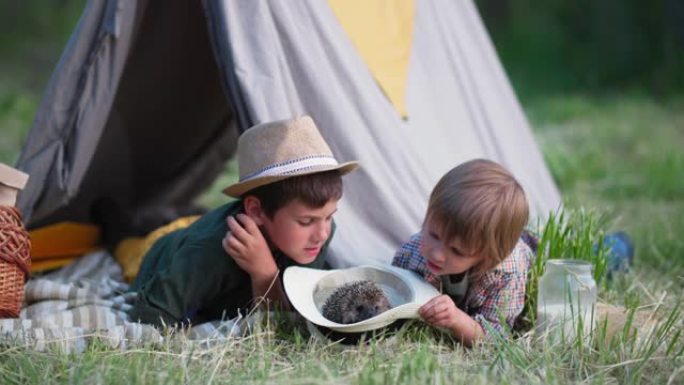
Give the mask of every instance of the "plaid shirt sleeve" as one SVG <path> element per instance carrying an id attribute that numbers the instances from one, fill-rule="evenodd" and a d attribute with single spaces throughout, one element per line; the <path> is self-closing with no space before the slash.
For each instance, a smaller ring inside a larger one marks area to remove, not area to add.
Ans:
<path id="1" fill-rule="evenodd" d="M 407 242 L 402 245 L 393 258 L 392 265 L 416 272 L 426 280 L 434 285 L 438 283 L 438 277 L 431 273 L 427 267 L 425 259 L 420 253 L 420 249 L 422 240 L 421 233 L 416 233 Z"/>
<path id="2" fill-rule="evenodd" d="M 512 253 L 493 269 L 483 274 L 480 279 L 474 280 L 469 289 L 466 300 L 467 312 L 472 317 L 481 325 L 486 334 L 495 331 L 501 333 L 511 329 L 524 307 L 525 294 L 528 270 L 531 265 L 533 254 L 529 246 L 521 238 L 516 245 Z"/>

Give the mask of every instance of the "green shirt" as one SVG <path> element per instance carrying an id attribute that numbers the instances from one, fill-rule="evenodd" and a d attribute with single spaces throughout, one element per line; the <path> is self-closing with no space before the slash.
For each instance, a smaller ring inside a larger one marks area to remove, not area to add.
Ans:
<path id="1" fill-rule="evenodd" d="M 145 255 L 138 275 L 129 290 L 138 292 L 137 298 L 129 314 L 132 320 L 156 325 L 197 324 L 208 321 L 234 318 L 242 308 L 242 315 L 249 308 L 252 297 L 252 288 L 250 278 L 223 249 L 222 241 L 228 230 L 226 218 L 242 211 L 241 201 L 235 201 L 216 208 L 203 216 L 187 228 L 177 230 L 159 239 Z M 321 269 L 326 268 L 325 256 L 335 228 L 333 224 L 331 235 L 314 261 L 306 266 Z M 281 274 L 289 266 L 298 264 L 277 250 L 274 257 Z"/>

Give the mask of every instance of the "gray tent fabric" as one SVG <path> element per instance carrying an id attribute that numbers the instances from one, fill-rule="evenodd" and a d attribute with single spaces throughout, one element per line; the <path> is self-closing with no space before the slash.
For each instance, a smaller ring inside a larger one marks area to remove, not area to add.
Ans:
<path id="1" fill-rule="evenodd" d="M 116 197 L 124 208 L 137 210 L 188 203 L 214 179 L 234 150 L 237 134 L 255 123 L 307 114 L 313 117 L 339 160 L 360 159 L 362 169 L 345 177 L 345 194 L 335 218 L 339 228 L 331 246 L 333 267 L 390 261 L 399 244 L 420 228 L 431 188 L 446 171 L 469 158 L 482 157 L 501 162 L 520 180 L 528 194 L 534 216 L 543 216 L 560 206 L 560 196 L 537 147 L 532 134 L 472 1 L 417 0 L 407 90 L 408 119 L 401 118 L 383 93 L 325 1 L 212 0 L 142 1 L 90 0 L 52 79 L 16 168 L 31 174 L 29 185 L 19 197 L 19 204 L 30 227 L 62 220 L 89 220 L 91 205 L 104 196 Z"/>
<path id="2" fill-rule="evenodd" d="M 78 191 L 82 179 L 87 170 L 107 119 L 116 88 L 130 47 L 131 35 L 136 23 L 121 23 L 122 19 L 135 21 L 136 7 L 122 7 L 123 3 L 90 1 L 57 66 L 46 90 L 28 138 L 16 166 L 28 172 L 31 177 L 18 202 L 25 218 L 40 217 L 67 203 Z"/>
<path id="3" fill-rule="evenodd" d="M 238 130 L 233 113 L 223 91 L 221 79 L 207 32 L 207 24 L 201 1 L 153 1 L 89 0 L 47 88 L 28 138 L 16 166 L 32 177 L 17 202 L 29 226 L 33 227 L 61 220 L 92 221 L 92 206 L 103 196 L 117 201 L 119 207 L 134 210 L 186 204 L 212 182 L 234 151 Z"/>
<path id="4" fill-rule="evenodd" d="M 366 262 L 388 263 L 400 243 L 419 230 L 431 189 L 440 177 L 453 166 L 475 157 L 489 158 L 506 166 L 521 181 L 531 203 L 534 216 L 543 216 L 560 205 L 560 197 L 473 3 L 469 1 L 424 0 L 415 2 L 416 14 L 407 92 L 408 120 L 399 116 L 373 78 L 325 1 L 276 2 L 220 0 L 221 26 L 213 32 L 228 37 L 231 48 L 230 59 L 235 75 L 227 89 L 240 90 L 249 120 L 256 123 L 305 114 L 313 116 L 335 153 L 342 161 L 359 159 L 362 169 L 345 177 L 345 195 L 336 218 L 340 230 L 331 244 L 334 266 L 341 267 Z"/>

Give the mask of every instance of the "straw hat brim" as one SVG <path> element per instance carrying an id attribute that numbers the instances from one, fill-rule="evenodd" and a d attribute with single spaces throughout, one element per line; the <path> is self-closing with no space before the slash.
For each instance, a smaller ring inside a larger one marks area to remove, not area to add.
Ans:
<path id="1" fill-rule="evenodd" d="M 358 168 L 359 164 L 358 161 L 350 161 L 337 165 L 326 165 L 313 167 L 298 171 L 294 173 L 260 177 L 242 182 L 236 183 L 224 189 L 223 193 L 232 197 L 238 198 L 247 192 L 255 188 L 293 177 L 312 174 L 321 172 L 338 170 L 342 176 Z"/>
<path id="2" fill-rule="evenodd" d="M 399 319 L 419 318 L 418 309 L 425 303 L 439 294 L 436 288 L 425 281 L 414 272 L 389 265 L 381 266 L 361 266 L 347 269 L 327 270 L 321 270 L 295 266 L 290 267 L 285 270 L 283 278 L 283 286 L 291 304 L 302 316 L 312 323 L 338 332 L 351 333 L 365 332 L 378 329 L 389 325 Z M 329 320 L 323 316 L 321 311 L 323 304 L 329 295 L 337 288 L 347 283 L 367 279 L 373 282 L 384 291 L 390 302 L 392 308 L 374 317 L 352 324 L 342 324 Z"/>

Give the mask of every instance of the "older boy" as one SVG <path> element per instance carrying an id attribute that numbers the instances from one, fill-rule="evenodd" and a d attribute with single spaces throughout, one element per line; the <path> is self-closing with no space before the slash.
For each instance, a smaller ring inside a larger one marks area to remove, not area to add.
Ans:
<path id="1" fill-rule="evenodd" d="M 246 310 L 259 299 L 265 298 L 288 307 L 280 280 L 281 272 L 291 264 L 323 268 L 328 244 L 334 230 L 332 218 L 342 194 L 342 176 L 358 167 L 357 162 L 338 163 L 310 117 L 259 124 L 244 132 L 239 138 L 237 151 L 240 181 L 223 190 L 227 195 L 241 199 L 216 208 L 188 227 L 169 234 L 157 241 L 144 258 L 140 271 L 131 288 L 139 294 L 129 314 L 133 320 L 158 325 L 192 324 L 236 316 L 240 309 Z"/>

